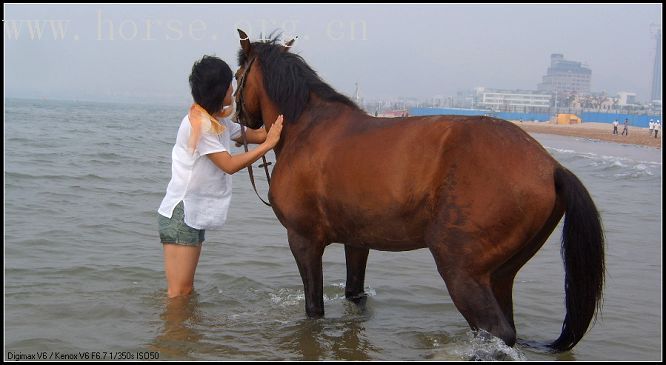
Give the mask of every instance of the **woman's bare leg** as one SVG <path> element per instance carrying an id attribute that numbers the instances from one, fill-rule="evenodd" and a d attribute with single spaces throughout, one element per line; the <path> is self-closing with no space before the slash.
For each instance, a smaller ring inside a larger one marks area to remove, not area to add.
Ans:
<path id="1" fill-rule="evenodd" d="M 192 292 L 194 277 L 201 251 L 202 245 L 192 246 L 164 243 L 164 265 L 168 288 L 168 297 L 173 298 L 179 296 L 188 295 Z"/>

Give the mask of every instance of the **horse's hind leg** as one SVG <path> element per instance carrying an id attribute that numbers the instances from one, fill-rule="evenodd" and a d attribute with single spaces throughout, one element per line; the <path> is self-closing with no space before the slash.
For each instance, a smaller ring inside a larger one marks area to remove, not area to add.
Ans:
<path id="1" fill-rule="evenodd" d="M 365 273 L 369 249 L 349 246 L 350 245 L 345 245 L 345 253 L 347 273 L 347 277 L 345 291 L 345 298 L 359 305 L 365 297 L 364 288 L 364 283 Z"/>
<path id="2" fill-rule="evenodd" d="M 513 304 L 512 297 L 513 285 L 515 277 L 518 272 L 527 261 L 532 258 L 537 251 L 541 248 L 557 225 L 562 215 L 561 210 L 556 206 L 550 216 L 539 231 L 528 242 L 524 247 L 496 270 L 492 276 L 491 284 L 497 300 L 511 326 L 515 331 L 515 325 L 513 315 Z"/>
<path id="3" fill-rule="evenodd" d="M 482 329 L 501 339 L 509 346 L 514 346 L 516 339 L 516 332 L 510 320 L 505 314 L 504 309 L 497 297 L 493 288 L 491 273 L 475 271 L 476 265 L 467 257 L 461 257 L 460 252 L 456 253 L 447 251 L 443 245 L 429 245 L 430 249 L 435 259 L 440 274 L 445 282 L 452 300 L 458 309 L 474 330 Z M 505 307 L 508 302 L 504 302 Z"/>
<path id="4" fill-rule="evenodd" d="M 491 285 L 496 299 L 506 319 L 509 323 L 515 333 L 515 325 L 513 315 L 513 304 L 512 297 L 513 283 L 515 276 L 515 271 L 513 274 L 499 275 L 493 275 L 491 281 Z"/>

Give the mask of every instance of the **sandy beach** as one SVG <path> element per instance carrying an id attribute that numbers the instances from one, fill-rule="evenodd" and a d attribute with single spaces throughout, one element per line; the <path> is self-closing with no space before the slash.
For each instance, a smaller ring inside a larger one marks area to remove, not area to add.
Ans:
<path id="1" fill-rule="evenodd" d="M 661 148 L 661 131 L 660 129 L 658 138 L 654 138 L 654 135 L 650 135 L 648 128 L 629 127 L 629 135 L 624 136 L 620 134 L 614 135 L 612 133 L 613 128 L 611 124 L 590 122 L 586 123 L 571 125 L 559 125 L 542 122 L 522 122 L 512 121 L 529 133 L 536 133 L 553 134 L 586 138 L 626 144 L 633 144 Z M 621 124 L 618 128 L 619 133 L 622 133 L 623 126 Z"/>

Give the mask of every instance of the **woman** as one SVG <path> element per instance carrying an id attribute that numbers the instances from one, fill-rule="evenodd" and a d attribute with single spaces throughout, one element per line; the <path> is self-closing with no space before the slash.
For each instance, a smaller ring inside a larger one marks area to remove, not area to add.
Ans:
<path id="1" fill-rule="evenodd" d="M 278 143 L 282 126 L 282 116 L 278 117 L 268 133 L 263 129 L 247 131 L 248 142 L 259 144 L 255 149 L 234 155 L 229 153 L 231 140 L 240 136 L 240 126 L 226 118 L 232 114 L 232 71 L 223 60 L 209 55 L 194 63 L 189 80 L 194 103 L 189 113 L 181 122 L 175 145 L 172 151 L 172 177 L 168 185 L 166 194 L 158 210 L 158 220 L 160 239 L 163 244 L 165 270 L 169 298 L 191 294 L 194 278 L 206 229 L 220 229 L 225 222 L 232 192 L 231 175 L 253 163 L 270 150 Z"/>

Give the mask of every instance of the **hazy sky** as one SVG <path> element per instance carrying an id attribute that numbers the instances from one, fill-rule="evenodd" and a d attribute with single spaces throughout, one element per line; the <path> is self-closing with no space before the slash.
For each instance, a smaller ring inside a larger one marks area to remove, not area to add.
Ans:
<path id="1" fill-rule="evenodd" d="M 62 99 L 156 102 L 190 102 L 188 78 L 193 62 L 205 54 L 216 54 L 236 69 L 236 55 L 239 45 L 236 27 L 245 30 L 253 40 L 278 28 L 286 36 L 299 35 L 293 51 L 301 55 L 328 82 L 339 91 L 351 95 L 358 81 L 362 97 L 370 99 L 409 96 L 424 98 L 453 95 L 460 90 L 481 86 L 492 88 L 535 90 L 549 66 L 551 53 L 563 53 L 566 59 L 583 62 L 592 69 L 592 90 L 614 94 L 620 91 L 635 92 L 643 102 L 649 97 L 656 42 L 651 33 L 651 24 L 662 25 L 662 4 L 592 5 L 563 4 L 549 5 L 450 5 L 299 5 L 91 5 L 4 5 L 4 55 L 5 95 L 11 97 L 42 97 Z"/>

